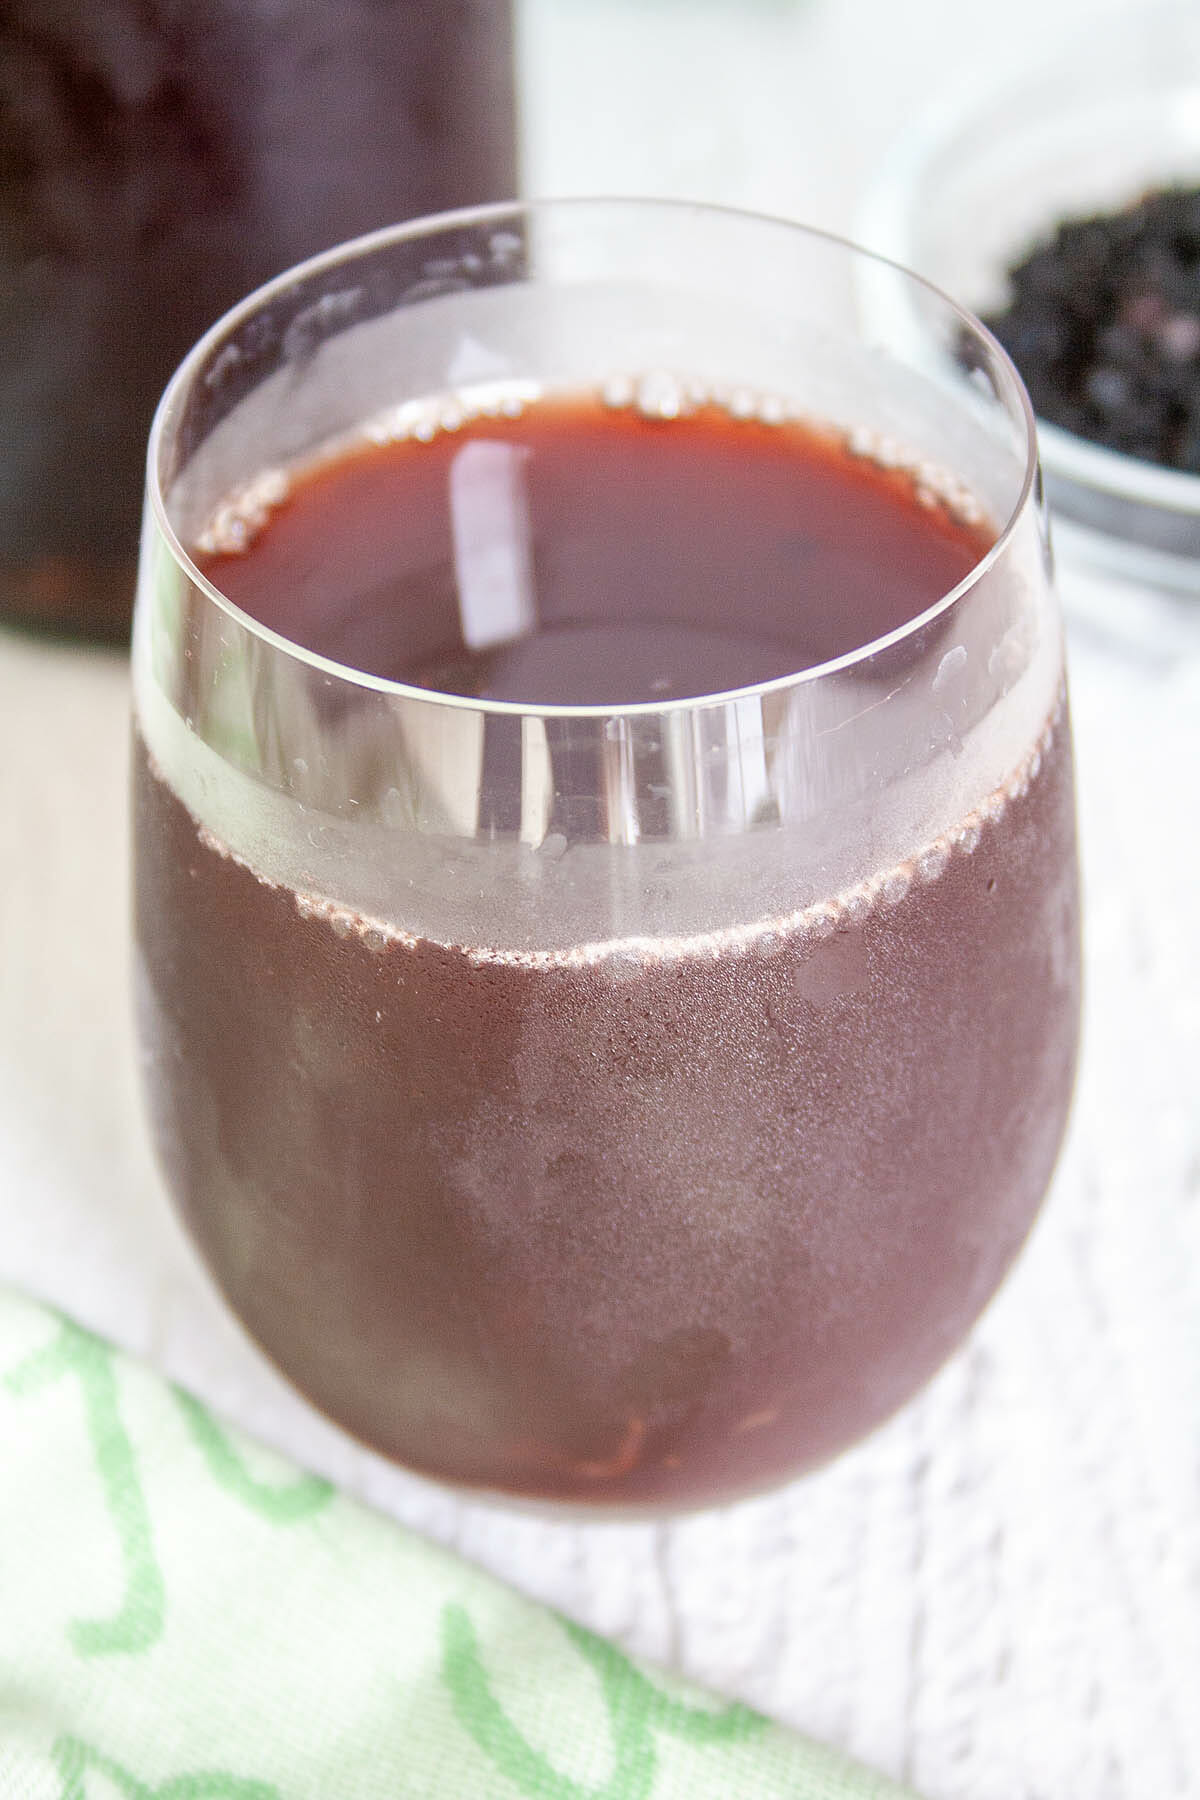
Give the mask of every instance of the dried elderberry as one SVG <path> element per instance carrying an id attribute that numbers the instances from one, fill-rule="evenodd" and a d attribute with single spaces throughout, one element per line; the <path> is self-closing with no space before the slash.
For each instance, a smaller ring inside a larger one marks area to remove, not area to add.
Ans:
<path id="1" fill-rule="evenodd" d="M 1121 212 L 1060 222 L 1053 235 L 1008 269 L 1011 298 L 1007 309 L 986 321 L 1016 362 L 1040 418 L 1103 446 L 1167 467 L 1200 473 L 1200 188 L 1174 187 L 1152 191 Z"/>

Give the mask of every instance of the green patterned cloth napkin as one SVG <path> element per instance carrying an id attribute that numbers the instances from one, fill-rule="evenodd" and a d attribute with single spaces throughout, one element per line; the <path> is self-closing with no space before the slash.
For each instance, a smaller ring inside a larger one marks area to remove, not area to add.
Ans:
<path id="1" fill-rule="evenodd" d="M 616 1649 L 224 1428 L 198 1401 L 38 1303 L 0 1292 L 0 1800 L 510 1800 L 694 1800 L 745 1795 L 756 1800 L 895 1800 L 902 1790 L 734 1705 L 723 1705 L 636 1665 Z"/>

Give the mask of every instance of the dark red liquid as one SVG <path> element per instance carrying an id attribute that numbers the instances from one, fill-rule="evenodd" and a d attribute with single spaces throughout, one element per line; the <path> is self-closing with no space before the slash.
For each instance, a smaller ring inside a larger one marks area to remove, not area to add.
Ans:
<path id="1" fill-rule="evenodd" d="M 106 635 L 124 635 L 130 614 L 148 432 L 154 406 L 171 373 L 196 338 L 244 293 L 302 258 L 363 231 L 443 208 L 512 196 L 516 182 L 509 0 L 205 0 L 171 8 L 129 0 L 3 0 L 0 15 L 0 615 Z"/>
<path id="2" fill-rule="evenodd" d="M 759 1487 L 828 1457 L 891 1412 L 941 1363 L 993 1292 L 1021 1242 L 1051 1174 L 1071 1088 L 1079 1007 L 1070 739 L 1060 714 L 987 816 L 973 815 L 918 867 L 907 863 L 871 904 L 699 945 L 673 939 L 640 956 L 507 953 L 385 933 L 259 878 L 201 831 L 138 743 L 136 786 L 141 992 L 158 1147 L 191 1231 L 236 1312 L 277 1363 L 330 1415 L 398 1461 L 449 1480 L 605 1505 L 697 1504 Z M 507 433 L 530 448 L 529 497 L 539 606 L 556 620 L 604 626 L 590 667 L 570 672 L 571 693 L 605 694 L 637 671 L 684 691 L 711 675 L 711 633 L 723 635 L 739 680 L 831 653 L 926 605 L 979 549 L 972 534 L 889 478 L 804 434 L 705 418 L 659 428 L 579 408 L 541 411 Z M 302 481 L 244 556 L 213 567 L 242 605 L 322 649 L 336 646 L 387 672 L 458 667 L 462 685 L 514 683 L 522 699 L 563 679 L 554 630 L 507 655 L 465 656 L 444 584 L 446 442 L 365 452 Z M 639 616 L 670 627 L 669 666 L 621 621 Z M 704 640 L 696 662 L 683 654 L 692 629 Z M 414 625 L 412 584 L 427 598 Z"/>
<path id="3" fill-rule="evenodd" d="M 292 478 L 291 493 L 247 554 L 203 557 L 200 564 L 231 600 L 287 637 L 353 667 L 447 691 L 529 703 L 624 704 L 716 692 L 794 673 L 871 641 L 918 615 L 966 576 L 990 542 L 990 534 L 960 522 L 942 506 L 917 504 L 910 478 L 855 457 L 837 440 L 802 426 L 738 421 L 714 404 L 669 422 L 579 397 L 534 404 L 520 419 L 474 420 L 469 429 L 363 448 Z M 489 649 L 471 649 L 464 628 L 487 631 L 497 604 L 463 607 L 462 539 L 482 564 L 485 602 L 496 544 L 529 604 L 524 630 Z M 501 468 L 471 466 L 484 443 L 501 450 Z M 515 524 L 524 539 L 524 559 L 508 543 Z"/>

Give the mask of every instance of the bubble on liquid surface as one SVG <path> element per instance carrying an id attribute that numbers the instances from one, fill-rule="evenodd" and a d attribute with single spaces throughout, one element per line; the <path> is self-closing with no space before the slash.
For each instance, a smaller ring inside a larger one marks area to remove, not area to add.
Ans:
<path id="1" fill-rule="evenodd" d="M 935 461 L 906 448 L 890 435 L 871 426 L 858 425 L 842 433 L 844 445 L 852 455 L 871 462 L 885 471 L 903 471 L 911 477 L 915 499 L 926 507 L 941 506 L 961 523 L 971 526 L 984 524 L 986 516 L 976 497 L 954 473 Z"/>
<path id="2" fill-rule="evenodd" d="M 917 859 L 915 866 L 918 879 L 924 884 L 928 885 L 939 879 L 949 863 L 950 855 L 948 847 L 940 842 L 925 850 Z"/>
<path id="3" fill-rule="evenodd" d="M 605 405 L 614 409 L 622 409 L 632 405 L 636 391 L 633 377 L 627 374 L 612 374 L 604 382 L 601 389 L 601 396 Z"/>
<path id="4" fill-rule="evenodd" d="M 680 417 L 687 407 L 687 396 L 683 381 L 664 369 L 646 372 L 637 382 L 635 393 L 636 408 L 644 418 L 670 420 Z"/>
<path id="5" fill-rule="evenodd" d="M 236 554 L 245 550 L 264 528 L 273 512 L 288 496 L 290 485 L 287 473 L 282 468 L 268 468 L 237 489 L 218 505 L 205 528 L 196 539 L 196 547 L 201 554 Z"/>
<path id="6" fill-rule="evenodd" d="M 827 902 L 818 905 L 812 912 L 811 927 L 814 936 L 819 939 L 830 938 L 836 932 L 839 921 L 839 912 L 835 903 Z"/>
<path id="7" fill-rule="evenodd" d="M 892 871 L 885 879 L 882 886 L 882 897 L 887 905 L 893 907 L 898 905 L 906 898 L 911 886 L 911 875 L 907 868 L 901 867 Z"/>

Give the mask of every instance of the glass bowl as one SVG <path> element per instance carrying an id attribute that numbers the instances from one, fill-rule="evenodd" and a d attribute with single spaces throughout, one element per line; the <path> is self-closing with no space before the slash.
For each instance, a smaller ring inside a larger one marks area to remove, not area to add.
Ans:
<path id="1" fill-rule="evenodd" d="M 863 242 L 924 275 L 974 311 L 987 315 L 1007 303 L 1007 270 L 1065 219 L 1118 210 L 1151 189 L 1177 184 L 1200 185 L 1200 8 L 1169 4 L 1122 7 L 1100 15 L 1068 43 L 927 113 L 891 147 L 865 197 L 856 233 Z M 1162 595 L 1200 595 L 1200 478 L 1114 452 L 1039 420 L 1040 445 L 1060 564 L 1146 591 L 1169 625 L 1178 628 L 1185 615 Z M 1185 610 L 1189 632 L 1200 614 L 1192 599 Z"/>

